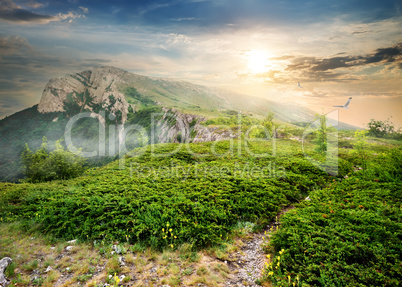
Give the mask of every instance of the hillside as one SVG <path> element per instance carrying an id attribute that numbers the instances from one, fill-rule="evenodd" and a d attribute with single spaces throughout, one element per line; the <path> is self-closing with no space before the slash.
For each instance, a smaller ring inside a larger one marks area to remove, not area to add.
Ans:
<path id="1" fill-rule="evenodd" d="M 299 142 L 283 139 L 277 142 L 275 156 L 271 141 L 261 141 L 246 145 L 238 141 L 228 141 L 185 144 L 160 144 L 136 149 L 125 156 L 124 161 L 115 161 L 103 167 L 88 170 L 84 176 L 70 180 L 36 184 L 17 184 L 1 183 L 0 204 L 1 225 L 11 233 L 34 229 L 47 235 L 50 241 L 39 253 L 47 258 L 42 265 L 20 248 L 29 242 L 29 232 L 26 240 L 16 242 L 11 249 L 0 243 L 0 256 L 13 256 L 21 277 L 14 275 L 9 277 L 25 286 L 40 279 L 49 286 L 56 282 L 61 286 L 77 286 L 86 282 L 90 286 L 116 282 L 115 272 L 123 286 L 142 286 L 146 285 L 195 286 L 200 283 L 210 286 L 227 286 L 245 264 L 240 261 L 252 232 L 263 230 L 261 248 L 268 253 L 258 284 L 272 283 L 282 286 L 325 286 L 327 281 L 342 286 L 398 286 L 401 281 L 401 217 L 400 212 L 401 148 L 390 144 L 367 145 L 367 170 L 359 169 L 363 162 L 353 149 L 341 148 L 338 177 L 332 177 L 318 169 L 304 156 Z M 84 245 L 69 253 L 65 248 L 71 239 L 76 239 Z M 296 206 L 282 217 L 279 229 L 276 216 L 283 207 Z M 255 280 L 250 275 L 246 278 L 252 287 Z M 243 243 L 237 242 L 237 236 L 246 236 Z M 28 279 L 32 272 L 40 275 L 35 279 Z M 51 265 L 53 272 L 46 274 L 46 267 Z M 121 249 L 121 254 L 115 254 L 116 247 Z M 57 249 L 49 249 L 57 243 Z M 304 200 L 308 194 L 310 200 Z"/>
<path id="2" fill-rule="evenodd" d="M 16 181 L 23 177 L 19 161 L 20 155 L 26 143 L 35 150 L 45 135 L 51 149 L 57 140 L 62 140 L 62 144 L 66 146 L 72 145 L 77 148 L 81 148 L 83 152 L 95 152 L 97 156 L 92 156 L 88 161 L 88 166 L 98 166 L 111 161 L 122 155 L 125 151 L 152 143 L 183 142 L 199 142 L 234 138 L 240 136 L 238 117 L 242 119 L 243 133 L 252 125 L 259 125 L 268 112 L 274 112 L 276 120 L 285 128 L 294 127 L 293 122 L 311 122 L 315 116 L 312 112 L 300 106 L 278 104 L 269 100 L 247 96 L 177 80 L 147 77 L 135 74 L 113 67 L 104 66 L 50 80 L 45 87 L 39 104 L 9 116 L 0 121 L 0 147 L 0 181 Z M 206 120 L 217 118 L 217 122 L 228 122 L 231 124 L 205 124 Z M 341 122 L 338 128 L 351 128 Z M 71 135 L 71 141 L 65 138 L 66 134 Z M 83 118 L 73 119 L 82 114 Z M 71 133 L 67 126 L 70 121 Z"/>

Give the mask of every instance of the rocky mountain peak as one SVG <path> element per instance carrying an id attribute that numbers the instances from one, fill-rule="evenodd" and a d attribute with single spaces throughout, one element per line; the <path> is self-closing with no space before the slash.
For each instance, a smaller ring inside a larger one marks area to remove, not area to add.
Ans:
<path id="1" fill-rule="evenodd" d="M 43 92 L 42 97 L 38 106 L 38 111 L 42 113 L 57 112 L 67 112 L 72 104 L 75 108 L 75 112 L 86 110 L 93 111 L 95 106 L 109 109 L 109 111 L 115 113 L 121 111 L 123 121 L 127 118 L 129 104 L 126 100 L 124 95 L 119 91 L 117 85 L 125 83 L 124 77 L 128 72 L 118 68 L 107 66 L 97 67 L 81 72 L 64 76 L 64 77 L 50 79 Z"/>

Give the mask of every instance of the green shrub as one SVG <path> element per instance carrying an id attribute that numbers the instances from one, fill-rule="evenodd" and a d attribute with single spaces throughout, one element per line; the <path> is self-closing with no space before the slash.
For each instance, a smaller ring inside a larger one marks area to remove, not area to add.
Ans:
<path id="1" fill-rule="evenodd" d="M 289 282 L 296 282 L 296 276 L 303 282 L 313 286 L 384 286 L 398 286 L 402 281 L 402 267 L 400 259 L 402 255 L 401 231 L 402 231 L 400 207 L 402 200 L 400 190 L 396 184 L 382 184 L 370 181 L 362 181 L 357 178 L 353 177 L 339 183 L 335 182 L 325 189 L 315 191 L 310 195 L 311 201 L 306 201 L 283 217 L 280 229 L 272 236 L 271 243 L 276 255 L 283 249 L 281 256 L 281 262 L 277 269 L 266 268 L 265 277 L 280 286 L 292 286 Z"/>
<path id="2" fill-rule="evenodd" d="M 24 167 L 28 182 L 41 182 L 59 179 L 67 179 L 75 177 L 82 174 L 84 170 L 83 165 L 86 161 L 81 157 L 68 151 L 66 152 L 58 140 L 56 143 L 56 149 L 50 153 L 48 150 L 46 137 L 44 137 L 40 148 L 36 152 L 32 152 L 26 143 L 25 149 L 22 153 L 21 157 Z"/>
<path id="3" fill-rule="evenodd" d="M 6 194 L 0 198 L 0 214 L 5 220 L 22 219 L 39 223 L 42 229 L 60 238 L 87 240 L 98 240 L 108 242 L 115 240 L 122 242 L 137 243 L 159 249 L 176 247 L 183 243 L 188 243 L 194 247 L 198 247 L 221 243 L 234 228 L 238 222 L 252 222 L 259 226 L 269 223 L 280 209 L 300 199 L 301 192 L 307 192 L 315 186 L 317 182 L 325 182 L 327 176 L 313 167 L 309 162 L 298 157 L 288 158 L 287 153 L 294 151 L 293 143 L 286 144 L 287 151 L 277 158 L 277 166 L 282 165 L 290 171 L 281 177 L 275 177 L 268 174 L 253 174 L 255 170 L 269 169 L 271 158 L 256 159 L 246 155 L 246 151 L 242 149 L 242 156 L 237 156 L 237 151 L 222 157 L 211 155 L 201 156 L 214 145 L 218 154 L 224 154 L 231 144 L 227 141 L 217 144 L 213 143 L 191 144 L 194 153 L 187 152 L 185 145 L 169 144 L 158 145 L 153 152 L 163 154 L 181 147 L 183 149 L 169 156 L 159 157 L 152 156 L 151 147 L 143 148 L 140 156 L 134 158 L 126 157 L 126 169 L 119 169 L 119 163 L 115 162 L 105 167 L 88 171 L 86 176 L 68 181 L 36 184 L 8 185 Z M 255 152 L 266 151 L 269 147 L 270 142 L 262 142 L 253 146 Z M 170 173 L 162 174 L 168 166 Z"/>

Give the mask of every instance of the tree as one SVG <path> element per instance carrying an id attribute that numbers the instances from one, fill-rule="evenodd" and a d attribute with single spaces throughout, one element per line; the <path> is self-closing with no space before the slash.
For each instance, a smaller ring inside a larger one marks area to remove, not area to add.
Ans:
<path id="1" fill-rule="evenodd" d="M 369 131 L 369 135 L 377 137 L 384 137 L 388 134 L 390 134 L 394 133 L 394 127 L 392 123 L 388 119 L 384 121 L 377 121 L 373 119 L 372 118 L 368 124 Z"/>
<path id="2" fill-rule="evenodd" d="M 265 118 L 262 123 L 262 125 L 265 129 L 269 131 L 270 135 L 270 136 L 274 136 L 277 137 L 277 135 L 276 128 L 277 128 L 279 124 L 274 120 L 274 116 L 275 116 L 274 112 L 268 112 L 267 116 Z M 262 138 L 266 138 L 266 135 L 264 129 L 262 132 L 261 130 L 260 137 Z"/>
<path id="3" fill-rule="evenodd" d="M 381 138 L 388 138 L 392 139 L 401 140 L 402 138 L 402 134 L 401 129 L 395 130 L 394 124 L 388 119 L 384 121 L 377 121 L 373 119 L 372 118 L 368 124 L 369 131 L 369 135 Z"/>
<path id="4" fill-rule="evenodd" d="M 36 152 L 32 152 L 29 148 L 28 144 L 25 145 L 25 148 L 21 155 L 21 160 L 24 167 L 24 171 L 28 182 L 41 182 L 62 179 L 69 179 L 81 175 L 84 170 L 85 159 L 80 156 L 65 150 L 59 141 L 56 142 L 54 151 L 49 152 L 46 137 L 43 137 L 41 147 Z"/>
<path id="5" fill-rule="evenodd" d="M 327 150 L 327 139 L 329 130 L 326 123 L 327 122 L 327 118 L 326 115 L 317 115 L 318 120 L 319 118 L 320 124 L 319 129 L 314 133 L 316 133 L 316 137 L 315 142 L 317 145 L 316 150 L 319 152 L 326 152 Z"/>

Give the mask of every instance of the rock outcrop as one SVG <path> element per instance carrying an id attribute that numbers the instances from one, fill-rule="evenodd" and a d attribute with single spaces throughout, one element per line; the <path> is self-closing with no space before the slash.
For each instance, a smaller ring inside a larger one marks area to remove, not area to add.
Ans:
<path id="1" fill-rule="evenodd" d="M 111 113 L 121 112 L 123 123 L 127 118 L 128 109 L 130 105 L 127 101 L 123 93 L 119 92 L 118 85 L 125 84 L 124 76 L 129 72 L 113 67 L 103 66 L 105 67 L 98 67 L 78 73 L 58 78 L 51 79 L 47 84 L 43 92 L 42 97 L 38 106 L 38 111 L 42 113 L 57 112 L 64 112 L 69 101 L 73 101 L 79 106 L 81 110 L 93 111 L 95 106 L 106 108 L 107 107 Z"/>
<path id="2" fill-rule="evenodd" d="M 158 131 L 158 142 L 164 143 L 169 142 L 179 143 L 180 142 L 197 142 L 216 141 L 234 138 L 238 137 L 239 135 L 230 130 L 217 127 L 206 127 L 201 124 L 206 119 L 196 115 L 186 114 L 174 109 L 162 108 L 163 115 L 157 123 Z"/>
<path id="3" fill-rule="evenodd" d="M 157 90 L 159 94 L 166 92 L 169 98 L 169 91 L 177 90 L 183 93 L 196 94 L 202 96 L 203 92 L 200 87 L 188 83 L 163 79 L 149 78 L 129 73 L 123 70 L 113 67 L 103 66 L 59 78 L 51 79 L 46 86 L 38 107 L 39 113 L 66 112 L 70 117 L 80 112 L 87 111 L 91 112 L 91 117 L 96 118 L 105 126 L 105 119 L 98 113 L 102 108 L 115 115 L 121 115 L 118 124 L 125 124 L 129 112 L 136 112 L 135 104 L 130 104 L 124 94 L 118 89 L 125 85 L 137 89 L 143 102 L 161 106 L 165 104 L 156 102 L 147 96 L 148 92 Z M 231 131 L 216 127 L 212 128 L 204 127 L 201 123 L 206 119 L 199 116 L 183 113 L 176 109 L 164 107 L 162 111 L 163 115 L 156 124 L 156 141 L 161 143 L 172 142 L 199 142 L 220 140 L 238 137 Z M 119 134 L 119 140 L 123 141 L 124 126 L 122 125 Z M 57 117 L 52 120 L 57 121 Z"/>
<path id="4" fill-rule="evenodd" d="M 10 283 L 9 282 L 6 278 L 4 272 L 8 265 L 12 263 L 12 259 L 8 257 L 4 257 L 4 258 L 0 260 L 0 286 L 6 286 Z"/>

